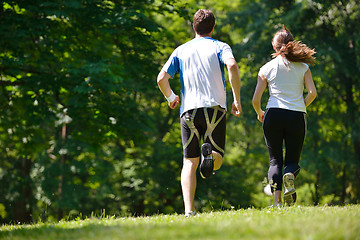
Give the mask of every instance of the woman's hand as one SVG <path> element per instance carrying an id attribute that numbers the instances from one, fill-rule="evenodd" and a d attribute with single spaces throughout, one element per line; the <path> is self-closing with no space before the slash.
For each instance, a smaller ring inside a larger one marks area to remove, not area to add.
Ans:
<path id="1" fill-rule="evenodd" d="M 264 116 L 265 112 L 262 110 L 260 110 L 260 114 L 257 115 L 257 118 L 262 124 Z"/>

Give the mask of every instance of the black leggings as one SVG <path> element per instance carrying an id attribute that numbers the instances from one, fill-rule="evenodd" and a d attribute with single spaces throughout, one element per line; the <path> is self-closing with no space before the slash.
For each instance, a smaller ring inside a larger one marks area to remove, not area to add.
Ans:
<path id="1" fill-rule="evenodd" d="M 289 110 L 277 108 L 271 108 L 266 111 L 263 122 L 263 131 L 269 154 L 270 164 L 268 175 L 269 182 L 272 184 L 272 191 L 277 190 L 282 190 L 282 186 L 283 166 L 284 168 L 284 173 L 293 173 L 296 177 L 300 170 L 299 162 L 306 131 L 306 114 L 303 112 Z M 285 162 L 283 159 L 283 142 L 285 142 Z"/>

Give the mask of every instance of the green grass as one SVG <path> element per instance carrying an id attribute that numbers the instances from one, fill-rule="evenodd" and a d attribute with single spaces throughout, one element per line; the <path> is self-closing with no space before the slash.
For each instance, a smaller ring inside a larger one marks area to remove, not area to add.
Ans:
<path id="1" fill-rule="evenodd" d="M 87 239 L 95 239 L 99 240 L 108 239 L 164 239 L 168 240 L 179 239 L 283 239 L 360 239 L 360 205 L 350 205 L 343 207 L 309 207 L 297 206 L 278 209 L 247 209 L 243 210 L 202 213 L 190 218 L 186 218 L 182 215 L 160 215 L 148 217 L 108 218 L 89 218 L 84 220 L 68 221 L 61 221 L 57 223 L 41 223 L 30 225 L 4 225 L 0 227 L 0 239 Z"/>

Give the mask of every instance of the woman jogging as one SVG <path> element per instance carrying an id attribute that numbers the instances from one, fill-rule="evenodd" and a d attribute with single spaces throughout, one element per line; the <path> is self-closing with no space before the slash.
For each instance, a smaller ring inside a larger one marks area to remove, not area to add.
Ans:
<path id="1" fill-rule="evenodd" d="M 306 109 L 313 101 L 317 95 L 316 90 L 308 64 L 315 64 L 314 51 L 298 41 L 294 41 L 293 37 L 289 30 L 283 25 L 283 29 L 279 30 L 274 36 L 272 41 L 272 45 L 275 52 L 271 55 L 275 58 L 260 68 L 257 83 L 252 102 L 257 115 L 258 120 L 263 123 L 263 131 L 269 154 L 270 164 L 268 175 L 270 185 L 274 200 L 274 206 L 281 206 L 282 202 L 281 198 L 282 186 L 284 183 L 284 200 L 285 204 L 290 205 L 294 204 L 296 200 L 296 195 L 294 181 L 300 170 L 299 162 L 305 136 L 306 128 Z M 270 96 L 268 100 L 265 113 L 261 108 L 261 97 L 268 83 Z M 303 95 L 304 85 L 308 92 L 304 100 Z M 283 141 L 285 144 L 285 159 L 283 156 Z"/>

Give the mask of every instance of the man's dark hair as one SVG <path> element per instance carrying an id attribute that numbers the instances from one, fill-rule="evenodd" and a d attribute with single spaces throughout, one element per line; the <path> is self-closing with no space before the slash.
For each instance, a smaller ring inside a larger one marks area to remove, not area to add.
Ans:
<path id="1" fill-rule="evenodd" d="M 213 29 L 215 24 L 215 18 L 211 10 L 201 9 L 199 9 L 194 15 L 193 20 L 193 24 L 195 32 L 200 35 L 205 35 L 210 33 Z"/>

